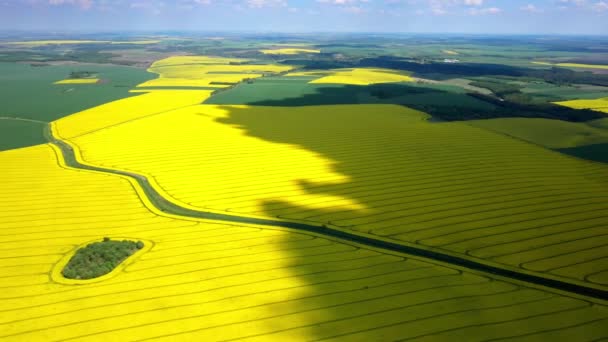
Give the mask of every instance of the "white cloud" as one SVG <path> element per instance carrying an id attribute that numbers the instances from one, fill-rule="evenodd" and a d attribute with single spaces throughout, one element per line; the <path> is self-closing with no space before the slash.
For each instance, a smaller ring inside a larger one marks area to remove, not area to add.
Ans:
<path id="1" fill-rule="evenodd" d="M 566 9 L 571 8 L 568 6 L 573 6 L 577 8 L 591 11 L 603 13 L 604 12 L 608 12 L 608 3 L 606 0 L 602 0 L 593 2 L 586 0 L 560 0 L 557 2 L 561 5 L 557 9 Z"/>
<path id="2" fill-rule="evenodd" d="M 483 5 L 484 0 L 464 0 L 464 4 L 468 6 L 479 6 Z"/>
<path id="3" fill-rule="evenodd" d="M 592 7 L 593 10 L 599 12 L 603 12 L 608 11 L 608 3 L 604 1 L 600 1 L 593 4 Z"/>
<path id="4" fill-rule="evenodd" d="M 469 10 L 469 14 L 474 15 L 481 15 L 498 14 L 502 12 L 503 11 L 499 8 L 495 7 L 490 7 L 488 8 L 480 8 L 482 9 L 473 8 Z"/>
<path id="5" fill-rule="evenodd" d="M 328 4 L 341 5 L 353 5 L 358 3 L 369 2 L 366 0 L 317 0 L 318 3 Z"/>
<path id="6" fill-rule="evenodd" d="M 559 3 L 564 4 L 570 4 L 578 6 L 581 6 L 585 4 L 586 2 L 586 0 L 559 0 Z"/>
<path id="7" fill-rule="evenodd" d="M 533 4 L 527 4 L 526 6 L 522 6 L 520 9 L 523 11 L 533 13 L 540 13 L 543 11 L 537 7 Z"/>
<path id="8" fill-rule="evenodd" d="M 246 0 L 247 7 L 254 8 L 275 7 L 285 7 L 289 4 L 287 4 L 287 0 Z"/>
<path id="9" fill-rule="evenodd" d="M 149 13 L 151 13 L 155 15 L 160 15 L 163 11 L 164 6 L 165 8 L 165 3 L 162 1 L 155 1 L 149 0 L 143 1 L 145 0 L 141 0 L 131 3 L 129 6 L 130 8 L 145 11 Z"/>
<path id="10" fill-rule="evenodd" d="M 344 8 L 344 10 L 347 12 L 355 14 L 359 14 L 365 12 L 365 11 L 362 7 L 358 6 L 349 6 Z"/>
<path id="11" fill-rule="evenodd" d="M 87 9 L 91 8 L 93 5 L 93 0 L 49 0 L 49 4 L 52 5 L 65 5 L 63 4 L 76 5 L 80 7 L 80 8 Z"/>

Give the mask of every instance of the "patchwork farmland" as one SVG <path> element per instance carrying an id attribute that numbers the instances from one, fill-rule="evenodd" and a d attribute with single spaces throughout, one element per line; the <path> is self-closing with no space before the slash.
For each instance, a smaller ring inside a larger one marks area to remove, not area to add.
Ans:
<path id="1" fill-rule="evenodd" d="M 459 75 L 442 80 L 385 65 L 346 67 L 302 66 L 297 58 L 322 58 L 326 46 L 262 43 L 246 46 L 235 44 L 222 55 L 176 54 L 153 62 L 147 70 L 154 75 L 133 84 L 120 96 L 44 121 L 33 121 L 44 139 L 0 150 L 3 180 L 0 184 L 0 278 L 0 337 L 1 341 L 200 340 L 252 340 L 267 341 L 350 340 L 597 341 L 608 337 L 607 289 L 608 283 L 608 165 L 591 157 L 579 157 L 564 150 L 608 144 L 607 122 L 598 110 L 587 120 L 574 120 L 602 101 L 580 99 L 532 108 L 575 118 L 569 121 L 548 117 L 496 117 L 484 120 L 447 120 L 437 115 L 453 107 L 502 113 L 501 101 L 521 106 L 499 92 L 505 87 L 514 95 L 512 79 L 466 79 Z M 110 239 L 140 241 L 143 247 L 109 273 L 93 279 L 66 278 L 61 270 L 81 247 Z M 83 78 L 55 77 L 50 87 L 104 87 L 104 71 Z M 122 40 L 9 42 L 21 46 L 122 44 Z M 172 46 L 166 39 L 125 40 L 123 44 Z M 435 48 L 439 53 L 467 57 L 467 50 L 458 46 Z M 10 123 L 31 119 L 11 116 Z"/>

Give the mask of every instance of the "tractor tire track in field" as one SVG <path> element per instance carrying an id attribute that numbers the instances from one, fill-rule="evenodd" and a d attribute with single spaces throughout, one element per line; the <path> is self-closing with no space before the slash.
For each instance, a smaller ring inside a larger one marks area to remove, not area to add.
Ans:
<path id="1" fill-rule="evenodd" d="M 76 160 L 74 151 L 70 145 L 48 134 L 51 142 L 61 150 L 66 164 L 71 168 L 88 170 L 130 177 L 137 181 L 152 204 L 162 211 L 175 215 L 235 223 L 240 223 L 291 229 L 318 234 L 329 237 L 335 238 L 389 251 L 407 254 L 436 261 L 519 281 L 601 300 L 608 300 L 608 291 L 596 288 L 526 273 L 515 270 L 499 267 L 472 260 L 435 251 L 383 240 L 331 228 L 327 226 L 250 217 L 201 211 L 182 207 L 169 201 L 159 194 L 150 184 L 147 178 L 139 174 L 82 164 Z"/>

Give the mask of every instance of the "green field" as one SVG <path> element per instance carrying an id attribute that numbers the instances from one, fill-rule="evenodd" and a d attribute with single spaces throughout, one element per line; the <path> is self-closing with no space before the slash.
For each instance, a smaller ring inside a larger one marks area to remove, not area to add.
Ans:
<path id="1" fill-rule="evenodd" d="M 0 112 L 0 117 L 19 118 L 45 122 L 49 122 L 73 113 L 126 97 L 136 95 L 129 92 L 135 85 L 156 77 L 145 70 L 121 66 L 84 64 L 72 65 L 53 65 L 37 67 L 20 63 L 0 63 L 0 102 L 2 106 Z M 9 120 L 0 120 L 0 132 L 5 133 L 0 135 L 0 149 L 7 149 L 28 146 L 41 143 L 45 141 L 42 134 L 41 123 Z M 54 82 L 68 78 L 71 73 L 80 71 L 92 71 L 97 73 L 99 78 L 105 81 L 100 84 L 66 85 L 55 85 Z"/>
<path id="2" fill-rule="evenodd" d="M 44 131 L 47 124 L 43 122 L 33 121 L 26 121 L 18 119 L 4 118 L 0 117 L 0 150 L 7 150 L 27 146 L 45 143 L 46 139 L 44 136 Z"/>
<path id="3" fill-rule="evenodd" d="M 346 104 L 397 104 L 416 107 L 421 106 L 456 107 L 490 111 L 494 109 L 493 105 L 466 95 L 464 89 L 454 85 L 432 84 L 401 83 L 379 84 L 367 86 L 332 84 L 308 84 L 315 77 L 268 77 L 248 83 L 240 84 L 233 88 L 219 92 L 204 102 L 207 104 L 243 104 L 269 106 L 296 106 Z"/>
<path id="4" fill-rule="evenodd" d="M 585 99 L 594 99 L 608 96 L 608 87 L 595 86 L 591 85 L 558 85 L 542 82 L 529 82 L 521 91 L 525 93 L 556 98 L 560 100 Z"/>
<path id="5" fill-rule="evenodd" d="M 467 121 L 468 124 L 519 139 L 548 148 L 554 149 L 569 148 L 577 147 L 608 142 L 608 128 L 604 127 L 608 124 L 608 119 L 600 119 L 583 123 L 576 123 L 557 120 L 524 118 L 503 118 L 501 119 L 479 120 Z"/>

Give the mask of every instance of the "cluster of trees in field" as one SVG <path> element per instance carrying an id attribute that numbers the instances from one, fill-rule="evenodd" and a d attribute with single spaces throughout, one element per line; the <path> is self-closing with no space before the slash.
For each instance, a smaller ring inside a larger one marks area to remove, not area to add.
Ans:
<path id="1" fill-rule="evenodd" d="M 79 249 L 64 268 L 62 272 L 63 276 L 70 279 L 90 279 L 99 277 L 110 272 L 123 261 L 140 249 L 144 247 L 143 242 L 124 240 L 120 241 L 104 238 L 103 242 L 98 242 L 92 243 L 83 248 Z"/>
<path id="2" fill-rule="evenodd" d="M 97 75 L 97 73 L 93 71 L 71 71 L 69 77 L 71 79 L 76 79 L 89 78 L 93 77 Z"/>

